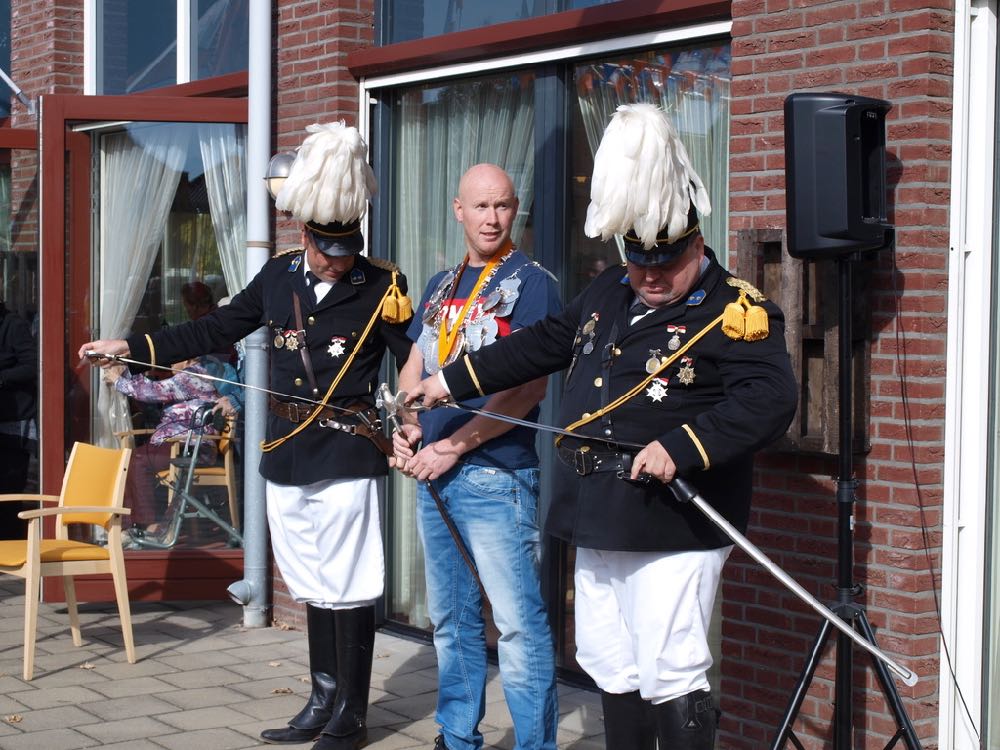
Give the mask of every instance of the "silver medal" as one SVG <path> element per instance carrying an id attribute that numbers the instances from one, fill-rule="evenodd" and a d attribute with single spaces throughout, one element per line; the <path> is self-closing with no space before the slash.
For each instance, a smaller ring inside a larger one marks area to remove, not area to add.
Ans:
<path id="1" fill-rule="evenodd" d="M 496 305 L 502 301 L 503 296 L 499 289 L 495 289 L 486 296 L 481 305 L 482 312 L 486 312 L 492 310 Z"/>
<path id="2" fill-rule="evenodd" d="M 678 334 L 674 333 L 673 337 L 669 340 L 667 346 L 669 350 L 674 351 L 678 350 L 681 344 L 681 340 Z"/>

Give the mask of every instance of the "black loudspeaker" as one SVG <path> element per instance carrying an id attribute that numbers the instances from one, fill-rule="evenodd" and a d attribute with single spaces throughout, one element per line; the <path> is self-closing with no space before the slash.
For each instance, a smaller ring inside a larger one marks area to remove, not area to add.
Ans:
<path id="1" fill-rule="evenodd" d="M 892 105 L 887 101 L 835 93 L 797 93 L 786 98 L 784 106 L 786 173 L 786 202 L 789 254 L 796 258 L 811 259 L 833 258 L 858 251 L 876 250 L 886 246 L 892 236 L 892 225 L 887 222 L 885 132 L 885 117 Z"/>

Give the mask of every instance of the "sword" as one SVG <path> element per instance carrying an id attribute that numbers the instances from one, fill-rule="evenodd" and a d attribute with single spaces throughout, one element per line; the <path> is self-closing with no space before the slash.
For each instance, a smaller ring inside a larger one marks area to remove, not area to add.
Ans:
<path id="1" fill-rule="evenodd" d="M 918 675 L 896 663 L 876 646 L 863 638 L 838 616 L 815 598 L 742 534 L 726 519 L 704 500 L 693 486 L 681 477 L 675 477 L 668 485 L 679 502 L 691 502 L 731 539 L 784 585 L 789 590 L 835 627 L 872 655 L 884 662 L 886 666 L 898 675 L 906 685 L 912 687 L 918 682 Z"/>
<path id="2" fill-rule="evenodd" d="M 382 383 L 379 388 L 379 392 L 387 409 L 391 408 L 394 415 L 403 412 L 420 413 L 439 406 L 456 409 L 513 425 L 525 427 L 539 431 L 577 439 L 640 450 L 647 446 L 641 444 L 597 436 L 585 435 L 561 428 L 546 424 L 518 418 L 482 409 L 475 408 L 452 400 L 440 402 L 436 407 L 428 407 L 417 403 L 405 405 L 406 392 L 401 392 L 393 396 L 386 383 Z"/>
<path id="3" fill-rule="evenodd" d="M 858 645 L 883 662 L 908 686 L 914 686 L 918 680 L 917 674 L 898 664 L 877 647 L 863 638 L 838 616 L 815 598 L 741 533 L 706 501 L 701 496 L 691 484 L 681 477 L 675 477 L 668 485 L 679 502 L 689 502 L 718 527 L 736 544 L 769 572 L 792 593 Z M 633 443 L 601 439 L 597 437 L 585 436 L 559 428 L 518 419 L 496 413 L 464 406 L 452 401 L 441 405 L 461 409 L 504 422 L 530 427 L 539 430 L 594 441 L 641 449 L 646 446 Z M 428 408 L 421 405 L 404 406 L 406 393 L 399 393 L 394 399 L 384 383 L 385 403 L 391 403 L 394 413 L 403 410 L 422 411 Z M 651 475 L 640 475 L 639 479 L 647 482 L 652 480 Z"/>
<path id="4" fill-rule="evenodd" d="M 288 394 L 238 381 L 216 376 L 150 363 L 128 358 L 121 355 L 107 354 L 89 350 L 83 354 L 87 359 L 105 359 L 123 364 L 132 364 L 144 367 L 178 374 L 182 373 L 205 380 L 227 384 L 283 398 L 317 406 L 322 406 L 336 412 L 346 414 L 356 414 L 352 410 L 319 401 L 295 394 Z"/>
<path id="5" fill-rule="evenodd" d="M 432 498 L 443 521 L 451 536 L 460 555 L 470 571 L 477 584 L 482 598 L 487 599 L 485 591 L 475 563 L 441 497 L 429 478 L 424 483 Z M 387 383 L 382 383 L 376 391 L 376 407 L 385 409 L 386 417 L 394 433 L 399 433 L 403 429 L 399 417 L 399 412 L 404 408 L 400 405 L 405 401 L 406 393 L 401 391 L 394 397 Z"/>

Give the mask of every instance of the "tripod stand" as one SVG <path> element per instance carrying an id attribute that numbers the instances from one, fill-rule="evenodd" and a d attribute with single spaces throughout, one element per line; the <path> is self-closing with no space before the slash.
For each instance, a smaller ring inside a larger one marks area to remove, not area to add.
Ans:
<path id="1" fill-rule="evenodd" d="M 852 366 L 853 266 L 859 254 L 855 253 L 837 258 L 839 277 L 839 371 L 838 375 L 839 401 L 839 473 L 837 485 L 838 533 L 838 562 L 837 601 L 829 608 L 863 635 L 868 642 L 875 644 L 875 635 L 863 608 L 852 601 L 863 591 L 861 585 L 853 583 L 853 511 L 857 481 L 853 479 Z M 838 632 L 836 650 L 834 732 L 834 750 L 851 750 L 853 741 L 853 658 L 851 638 Z M 809 656 L 770 750 L 780 750 L 788 739 L 799 750 L 804 748 L 791 729 L 822 655 L 823 649 L 832 627 L 825 619 L 810 650 Z M 920 750 L 921 746 L 885 663 L 872 656 L 872 662 L 884 695 L 896 719 L 897 730 L 886 747 L 890 750 L 902 737 L 910 750 Z"/>

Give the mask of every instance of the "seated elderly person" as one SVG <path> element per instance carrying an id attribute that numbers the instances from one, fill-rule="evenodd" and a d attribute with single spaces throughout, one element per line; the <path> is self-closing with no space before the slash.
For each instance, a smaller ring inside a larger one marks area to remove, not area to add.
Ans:
<path id="1" fill-rule="evenodd" d="M 156 475 L 169 467 L 171 452 L 170 439 L 185 435 L 191 428 L 192 418 L 200 407 L 210 404 L 227 416 L 238 412 L 232 392 L 221 394 L 214 381 L 197 376 L 207 374 L 232 380 L 237 378 L 232 366 L 211 357 L 201 357 L 173 364 L 175 373 L 170 377 L 156 381 L 143 375 L 132 375 L 122 366 L 105 369 L 105 378 L 121 393 L 137 401 L 164 405 L 159 421 L 147 443 L 134 448 L 126 483 L 125 505 L 132 510 L 131 520 L 138 531 L 157 534 L 160 530 L 155 495 Z M 198 458 L 199 462 L 209 463 L 215 460 L 216 447 L 214 441 L 204 441 Z M 219 434 L 211 423 L 204 428 L 206 434 Z"/>

